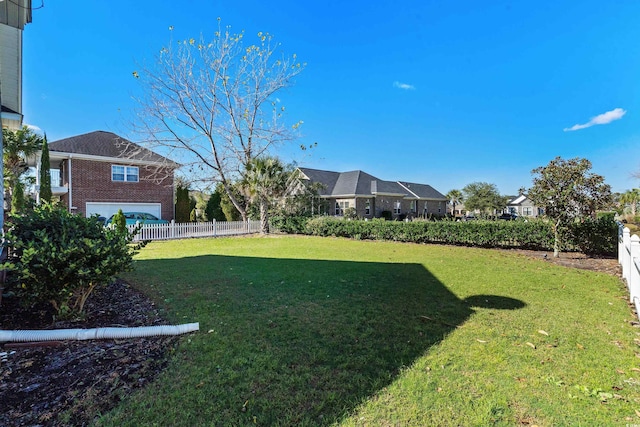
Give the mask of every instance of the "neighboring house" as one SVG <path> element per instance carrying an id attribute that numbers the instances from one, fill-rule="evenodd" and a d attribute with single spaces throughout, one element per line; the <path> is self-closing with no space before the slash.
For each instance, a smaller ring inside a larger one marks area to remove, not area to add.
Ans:
<path id="1" fill-rule="evenodd" d="M 164 157 L 110 132 L 97 131 L 49 143 L 52 184 L 52 192 L 72 212 L 87 216 L 96 214 L 107 218 L 119 210 L 151 213 L 160 218 L 169 220 L 174 219 L 174 171 L 179 165 Z M 36 177 L 40 177 L 39 166 L 40 152 L 32 162 L 37 168 Z"/>
<path id="2" fill-rule="evenodd" d="M 22 34 L 25 25 L 31 22 L 32 16 L 31 0 L 6 0 L 0 2 L 0 108 L 0 115 L 2 127 L 14 130 L 21 128 L 23 119 L 22 110 Z"/>
<path id="3" fill-rule="evenodd" d="M 510 196 L 507 204 L 506 213 L 514 213 L 522 217 L 535 217 L 539 216 L 543 214 L 543 209 L 537 207 L 525 194 L 521 194 L 517 196 Z"/>
<path id="4" fill-rule="evenodd" d="M 466 215 L 467 213 L 463 202 L 459 202 L 455 204 L 455 210 L 453 204 L 451 204 L 451 201 L 448 201 L 447 210 L 448 214 L 456 218 L 458 218 Z"/>
<path id="5" fill-rule="evenodd" d="M 442 216 L 446 214 L 447 197 L 442 194 L 429 185 L 396 181 L 383 181 L 361 170 L 346 172 L 336 172 L 306 168 L 299 168 L 299 186 L 291 190 L 293 194 L 302 190 L 300 186 L 308 187 L 313 184 L 319 185 L 319 193 L 324 211 L 318 212 L 331 215 L 342 216 L 348 208 L 354 208 L 357 217 L 368 218 L 381 217 L 384 211 L 390 212 L 393 218 L 399 218 L 435 215 Z"/>
<path id="6" fill-rule="evenodd" d="M 543 210 L 535 206 L 531 200 L 527 198 L 527 196 L 522 194 L 518 196 L 507 196 L 507 205 L 504 209 L 495 211 L 493 213 L 497 215 L 501 213 L 513 213 L 523 217 L 536 217 L 543 214 Z M 472 214 L 479 214 L 481 211 L 467 212 L 464 203 L 457 203 L 455 207 L 455 211 L 453 215 L 456 217 L 460 217 Z M 451 213 L 452 207 L 449 202 L 448 208 L 448 212 Z"/>

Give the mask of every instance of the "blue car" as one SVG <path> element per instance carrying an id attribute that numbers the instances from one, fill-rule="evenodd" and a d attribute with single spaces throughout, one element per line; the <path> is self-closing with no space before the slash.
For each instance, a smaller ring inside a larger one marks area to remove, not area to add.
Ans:
<path id="1" fill-rule="evenodd" d="M 167 220 L 160 219 L 153 215 L 148 213 L 138 212 L 124 212 L 125 219 L 127 225 L 134 225 L 138 223 L 143 224 L 168 224 Z M 115 215 L 113 215 L 106 221 L 105 225 L 111 224 Z"/>

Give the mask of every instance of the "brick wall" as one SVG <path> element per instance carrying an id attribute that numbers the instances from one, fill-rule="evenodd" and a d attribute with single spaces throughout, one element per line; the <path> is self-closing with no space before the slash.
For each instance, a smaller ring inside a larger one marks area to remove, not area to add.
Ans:
<path id="1" fill-rule="evenodd" d="M 161 217 L 168 220 L 174 219 L 174 205 L 173 172 L 166 169 L 161 170 L 151 167 L 139 166 L 139 182 L 114 182 L 111 178 L 111 166 L 115 164 L 129 166 L 124 163 L 99 162 L 86 160 L 72 159 L 71 166 L 72 184 L 71 188 L 72 205 L 77 208 L 71 212 L 86 215 L 86 202 L 119 202 L 142 203 L 161 203 Z M 65 160 L 63 165 L 62 180 L 63 185 L 68 184 L 68 164 L 69 160 Z M 63 203 L 68 206 L 68 194 L 62 197 Z"/>

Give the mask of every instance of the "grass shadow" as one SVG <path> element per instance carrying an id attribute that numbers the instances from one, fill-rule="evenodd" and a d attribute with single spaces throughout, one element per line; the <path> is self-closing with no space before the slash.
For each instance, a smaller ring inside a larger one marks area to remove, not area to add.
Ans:
<path id="1" fill-rule="evenodd" d="M 163 422 L 191 425 L 332 425 L 356 409 L 358 405 L 391 383 L 404 368 L 408 367 L 472 315 L 475 307 L 512 310 L 524 307 L 523 301 L 495 295 L 481 295 L 460 299 L 422 265 L 412 264 L 257 258 L 208 255 L 188 258 L 138 261 L 133 280 L 162 298 L 173 319 L 201 322 L 201 332 L 184 341 L 178 350 L 176 364 L 148 395 L 120 412 L 122 419 L 158 422 L 157 411 L 162 411 Z"/>

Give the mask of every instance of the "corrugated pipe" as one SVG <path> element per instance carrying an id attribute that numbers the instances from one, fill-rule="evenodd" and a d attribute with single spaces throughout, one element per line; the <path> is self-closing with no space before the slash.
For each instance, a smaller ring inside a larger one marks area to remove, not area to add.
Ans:
<path id="1" fill-rule="evenodd" d="M 77 340 L 102 339 L 113 339 L 134 338 L 164 335 L 177 335 L 199 330 L 199 323 L 189 323 L 189 324 L 134 327 L 128 328 L 110 327 L 89 329 L 70 329 L 48 330 L 22 330 L 6 331 L 0 330 L 0 343 L 5 342 L 23 342 L 46 341 Z"/>

